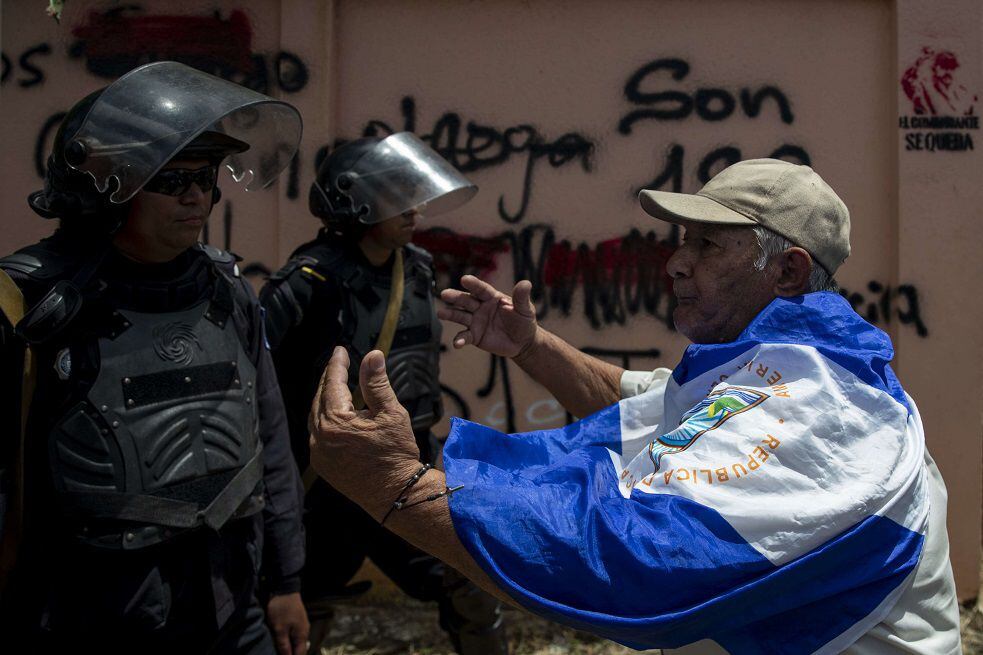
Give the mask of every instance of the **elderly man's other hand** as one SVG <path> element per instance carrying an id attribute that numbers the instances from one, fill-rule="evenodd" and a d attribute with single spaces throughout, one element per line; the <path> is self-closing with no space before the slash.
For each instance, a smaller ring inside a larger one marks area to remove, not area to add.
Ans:
<path id="1" fill-rule="evenodd" d="M 309 422 L 310 433 L 311 463 L 315 471 L 336 489 L 357 503 L 378 520 L 386 513 L 398 492 L 419 468 L 419 454 L 407 411 L 399 403 L 390 385 L 385 368 L 385 359 L 381 351 L 371 351 L 362 360 L 359 377 L 361 391 L 366 405 L 365 410 L 355 411 L 348 383 L 349 356 L 344 348 L 336 347 L 324 372 L 313 402 Z"/>
<path id="2" fill-rule="evenodd" d="M 305 655 L 308 650 L 309 623 L 306 610 L 304 606 L 299 592 L 271 596 L 267 604 L 267 620 L 273 634 L 278 655 Z"/>
<path id="3" fill-rule="evenodd" d="M 460 324 L 466 328 L 453 337 L 454 348 L 461 348 L 468 344 L 472 344 L 488 352 L 505 357 L 517 357 L 535 342 L 537 327 L 535 308 L 530 300 L 532 285 L 525 279 L 516 284 L 510 297 L 474 276 L 466 275 L 461 278 L 461 283 L 465 290 L 447 289 L 441 292 L 441 298 L 448 306 L 438 310 L 438 317 Z"/>

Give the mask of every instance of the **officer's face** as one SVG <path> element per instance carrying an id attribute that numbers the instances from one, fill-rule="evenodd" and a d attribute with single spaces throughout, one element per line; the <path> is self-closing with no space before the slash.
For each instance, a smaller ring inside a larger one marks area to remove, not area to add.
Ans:
<path id="1" fill-rule="evenodd" d="M 395 250 L 402 247 L 411 242 L 415 230 L 422 215 L 418 210 L 414 209 L 374 225 L 366 232 L 365 237 L 381 247 L 390 250 Z"/>
<path id="2" fill-rule="evenodd" d="M 142 190 L 132 199 L 127 220 L 113 241 L 123 253 L 138 261 L 153 263 L 170 261 L 195 244 L 212 208 L 212 190 L 205 191 L 196 183 L 192 183 L 179 196 Z M 174 159 L 161 170 L 183 169 L 194 171 L 210 165 L 209 161 L 202 159 Z"/>

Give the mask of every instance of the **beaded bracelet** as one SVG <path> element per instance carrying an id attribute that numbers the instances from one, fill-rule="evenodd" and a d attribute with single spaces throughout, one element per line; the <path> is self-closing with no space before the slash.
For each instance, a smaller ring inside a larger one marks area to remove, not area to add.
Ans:
<path id="1" fill-rule="evenodd" d="M 380 522 L 382 526 L 393 512 L 424 503 L 431 502 L 443 497 L 448 496 L 464 487 L 464 484 L 453 488 L 445 487 L 444 491 L 429 495 L 422 499 L 412 503 L 408 503 L 409 498 L 406 493 L 433 467 L 429 464 L 423 464 L 419 470 L 414 474 L 400 492 L 396 501 L 394 502 Z"/>

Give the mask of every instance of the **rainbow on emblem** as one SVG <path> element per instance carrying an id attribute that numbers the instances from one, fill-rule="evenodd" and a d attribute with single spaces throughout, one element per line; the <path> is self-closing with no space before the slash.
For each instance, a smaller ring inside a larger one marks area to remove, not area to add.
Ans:
<path id="1" fill-rule="evenodd" d="M 734 415 L 747 411 L 765 401 L 769 395 L 755 389 L 740 387 L 726 387 L 719 390 L 715 390 L 683 415 L 680 424 L 676 429 L 653 440 L 648 447 L 649 455 L 655 467 L 653 472 L 659 472 L 663 455 L 685 451 L 697 439 L 706 432 L 717 428 Z"/>

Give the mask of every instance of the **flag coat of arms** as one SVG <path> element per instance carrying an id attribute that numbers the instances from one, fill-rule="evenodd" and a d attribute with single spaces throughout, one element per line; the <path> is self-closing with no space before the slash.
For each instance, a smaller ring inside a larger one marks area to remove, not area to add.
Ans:
<path id="1" fill-rule="evenodd" d="M 883 619 L 910 584 L 922 551 L 929 507 L 924 468 L 924 438 L 919 413 L 888 365 L 894 353 L 887 335 L 862 320 L 838 294 L 818 293 L 771 302 L 733 343 L 690 346 L 673 372 L 646 391 L 563 428 L 510 435 L 455 418 L 444 453 L 448 485 L 465 485 L 449 501 L 455 529 L 471 555 L 502 589 L 530 611 L 636 648 L 672 648 L 711 638 L 732 654 L 839 653 Z"/>

